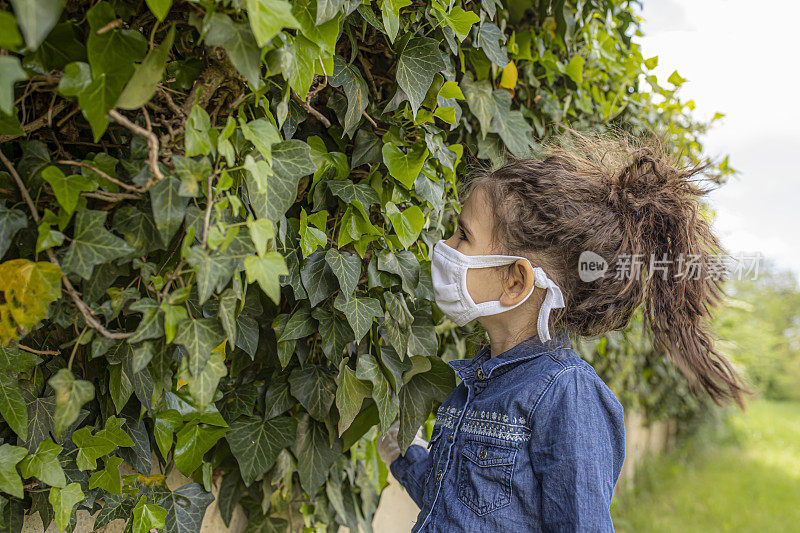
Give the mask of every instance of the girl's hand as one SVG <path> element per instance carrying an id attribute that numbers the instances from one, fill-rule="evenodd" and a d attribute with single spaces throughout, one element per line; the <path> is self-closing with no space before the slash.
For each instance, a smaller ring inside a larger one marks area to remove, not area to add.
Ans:
<path id="1" fill-rule="evenodd" d="M 399 419 L 392 424 L 380 439 L 378 445 L 378 453 L 387 466 L 391 464 L 394 460 L 400 456 L 400 450 L 397 439 L 399 428 Z M 422 429 L 420 426 L 411 444 L 417 444 L 427 449 L 428 442 L 422 438 Z"/>

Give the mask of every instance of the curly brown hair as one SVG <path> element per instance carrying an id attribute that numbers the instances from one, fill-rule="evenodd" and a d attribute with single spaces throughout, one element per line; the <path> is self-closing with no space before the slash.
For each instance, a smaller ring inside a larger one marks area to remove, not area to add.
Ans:
<path id="1" fill-rule="evenodd" d="M 644 320 L 658 349 L 664 350 L 689 381 L 692 394 L 698 394 L 698 383 L 719 406 L 731 398 L 745 411 L 743 394 L 753 394 L 729 362 L 715 348 L 708 320 L 724 296 L 724 275 L 716 276 L 723 250 L 698 199 L 710 191 L 697 186 L 698 176 L 705 173 L 712 163 L 682 165 L 682 156 L 670 150 L 666 135 L 650 131 L 637 137 L 618 128 L 601 133 L 581 133 L 570 128 L 542 144 L 539 156 L 525 159 L 512 159 L 495 170 L 483 168 L 472 171 L 463 185 L 462 201 L 478 188 L 484 191 L 495 218 L 493 241 L 499 253 L 518 255 L 532 254 L 562 290 L 567 307 L 553 311 L 551 326 L 563 328 L 576 335 L 593 337 L 627 326 L 635 310 L 644 302 Z M 606 275 L 588 283 L 579 279 L 579 261 L 583 251 L 592 251 L 607 261 Z M 680 258 L 691 258 L 692 275 L 680 275 Z M 662 267 L 651 268 L 649 257 L 666 262 Z M 610 275 L 622 268 L 632 268 L 629 276 Z M 632 258 L 645 258 L 644 263 L 628 262 Z"/>

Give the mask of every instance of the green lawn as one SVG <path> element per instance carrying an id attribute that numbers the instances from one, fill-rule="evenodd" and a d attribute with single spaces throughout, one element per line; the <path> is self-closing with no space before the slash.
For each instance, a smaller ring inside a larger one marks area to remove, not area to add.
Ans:
<path id="1" fill-rule="evenodd" d="M 747 413 L 735 412 L 720 425 L 706 428 L 675 452 L 651 461 L 641 469 L 635 490 L 620 494 L 614 500 L 611 510 L 616 530 L 620 532 L 696 532 L 737 531 L 800 532 L 800 403 L 771 401 L 760 399 L 749 402 Z"/>

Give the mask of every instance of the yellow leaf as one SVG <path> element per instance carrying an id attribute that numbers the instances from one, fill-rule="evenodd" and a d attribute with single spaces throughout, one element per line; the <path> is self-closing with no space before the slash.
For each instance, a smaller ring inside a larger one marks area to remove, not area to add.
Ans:
<path id="1" fill-rule="evenodd" d="M 176 391 L 181 389 L 182 386 L 188 385 L 188 381 L 178 378 L 177 380 L 176 387 Z"/>
<path id="2" fill-rule="evenodd" d="M 17 339 L 20 331 L 26 332 L 46 316 L 50 303 L 59 298 L 61 291 L 61 270 L 50 262 L 33 262 L 26 259 L 16 259 L 0 264 L 0 343 L 4 344 Z"/>
<path id="3" fill-rule="evenodd" d="M 223 361 L 225 358 L 225 347 L 227 342 L 227 338 L 226 338 L 218 345 L 213 349 L 211 353 L 217 353 L 221 354 Z"/>
<path id="4" fill-rule="evenodd" d="M 518 76 L 518 72 L 514 62 L 513 61 L 509 61 L 502 71 L 499 87 L 513 90 L 517 84 Z"/>

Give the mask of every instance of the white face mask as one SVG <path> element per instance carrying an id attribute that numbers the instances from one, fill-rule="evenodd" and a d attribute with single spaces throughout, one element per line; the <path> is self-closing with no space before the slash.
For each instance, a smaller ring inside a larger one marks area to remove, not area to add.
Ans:
<path id="1" fill-rule="evenodd" d="M 525 297 L 516 304 L 509 306 L 502 305 L 498 300 L 479 303 L 475 303 L 471 297 L 467 288 L 467 273 L 469 268 L 484 268 L 511 264 L 521 259 L 530 262 L 527 258 L 507 255 L 465 255 L 446 244 L 444 240 L 439 240 L 434 247 L 431 266 L 432 281 L 436 303 L 445 315 L 458 325 L 462 326 L 478 317 L 498 314 L 514 308 L 525 302 L 537 287 L 544 288 L 547 292 L 539 313 L 537 324 L 539 339 L 543 341 L 550 340 L 548 324 L 550 312 L 553 308 L 565 308 L 563 296 L 559 287 L 549 279 L 541 267 L 532 267 L 534 274 L 534 285 Z"/>

